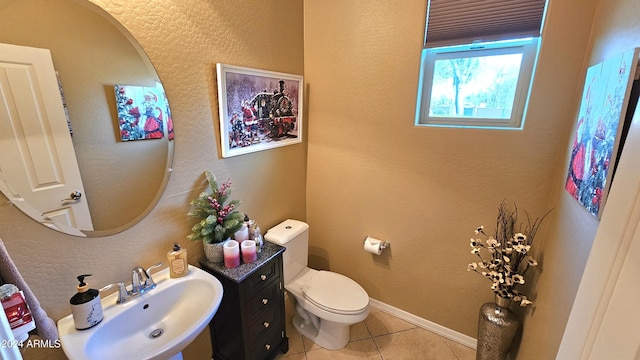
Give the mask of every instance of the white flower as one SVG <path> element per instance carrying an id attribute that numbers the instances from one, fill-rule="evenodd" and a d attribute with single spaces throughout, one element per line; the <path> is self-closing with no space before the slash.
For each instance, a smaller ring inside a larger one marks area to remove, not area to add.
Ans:
<path id="1" fill-rule="evenodd" d="M 524 295 L 520 303 L 521 308 L 522 307 L 526 307 L 524 306 L 530 305 L 533 303 L 525 298 L 527 297 L 524 297 Z"/>
<path id="2" fill-rule="evenodd" d="M 491 279 L 497 282 L 499 282 L 502 277 L 502 274 L 497 272 L 498 271 L 491 271 L 489 274 Z"/>
<path id="3" fill-rule="evenodd" d="M 528 253 L 531 247 L 530 245 L 526 245 L 518 244 L 519 245 L 514 245 L 513 249 L 519 253 L 524 254 Z"/>
<path id="4" fill-rule="evenodd" d="M 491 248 L 499 247 L 500 245 L 500 243 L 495 239 L 491 237 L 490 238 L 486 240 L 487 245 Z"/>
<path id="5" fill-rule="evenodd" d="M 529 254 L 534 236 L 529 237 L 521 232 L 514 232 L 514 225 L 518 223 L 517 216 L 517 209 L 512 211 L 504 203 L 499 206 L 495 235 L 491 237 L 485 233 L 484 226 L 480 226 L 475 229 L 476 236 L 470 238 L 471 253 L 477 256 L 476 261 L 468 263 L 467 270 L 479 273 L 491 282 L 491 289 L 496 296 L 515 301 L 524 307 L 533 303 L 515 288 L 525 284 L 524 276 L 529 266 L 537 266 L 538 262 Z M 525 224 L 521 231 L 534 235 L 544 217 L 540 220 L 536 219 L 533 223 Z"/>

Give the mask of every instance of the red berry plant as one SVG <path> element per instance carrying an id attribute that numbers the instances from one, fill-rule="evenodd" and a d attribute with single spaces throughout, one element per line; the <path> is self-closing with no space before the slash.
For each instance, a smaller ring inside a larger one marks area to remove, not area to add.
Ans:
<path id="1" fill-rule="evenodd" d="M 229 179 L 218 186 L 216 178 L 210 171 L 205 171 L 205 175 L 209 184 L 210 192 L 201 192 L 198 197 L 190 202 L 191 208 L 187 215 L 202 219 L 192 227 L 191 232 L 187 237 L 190 240 L 201 240 L 205 243 L 219 243 L 224 241 L 229 238 L 242 227 L 244 219 L 244 215 L 236 210 L 240 202 L 237 200 L 232 200 L 227 203 L 231 192 L 231 182 Z"/>

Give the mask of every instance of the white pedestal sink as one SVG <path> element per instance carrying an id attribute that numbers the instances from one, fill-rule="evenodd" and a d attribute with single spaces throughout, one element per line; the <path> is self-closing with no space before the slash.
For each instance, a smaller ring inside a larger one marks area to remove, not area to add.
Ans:
<path id="1" fill-rule="evenodd" d="M 168 268 L 152 274 L 157 287 L 123 304 L 116 304 L 117 292 L 102 299 L 104 319 L 101 323 L 87 330 L 76 330 L 72 316 L 66 316 L 58 321 L 58 329 L 63 351 L 70 360 L 133 359 L 182 359 L 181 352 L 208 324 L 217 310 L 222 299 L 223 291 L 221 283 L 214 277 L 202 270 L 190 265 L 188 275 L 174 279 L 170 278 Z"/>

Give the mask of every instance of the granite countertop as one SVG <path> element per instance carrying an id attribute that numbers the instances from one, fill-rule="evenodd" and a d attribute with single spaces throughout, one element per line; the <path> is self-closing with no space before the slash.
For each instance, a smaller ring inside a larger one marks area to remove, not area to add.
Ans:
<path id="1" fill-rule="evenodd" d="M 244 263 L 237 267 L 229 269 L 224 266 L 224 262 L 218 263 L 209 262 L 206 258 L 202 258 L 199 262 L 202 267 L 220 274 L 237 283 L 243 282 L 242 281 L 265 263 L 287 250 L 284 247 L 264 240 L 262 251 L 258 255 L 258 259 L 251 263 Z"/>

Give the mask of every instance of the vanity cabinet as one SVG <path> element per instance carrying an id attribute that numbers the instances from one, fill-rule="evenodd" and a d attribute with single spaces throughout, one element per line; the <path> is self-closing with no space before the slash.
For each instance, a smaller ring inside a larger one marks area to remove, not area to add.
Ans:
<path id="1" fill-rule="evenodd" d="M 261 360 L 272 359 L 280 353 L 286 353 L 288 349 L 288 340 L 286 333 L 282 255 L 285 248 L 265 241 L 263 249 L 256 262 L 241 265 L 236 268 L 228 269 L 221 263 L 211 263 L 204 258 L 199 261 L 202 269 L 213 275 L 222 283 L 224 292 L 221 304 L 209 326 L 214 360 Z"/>

